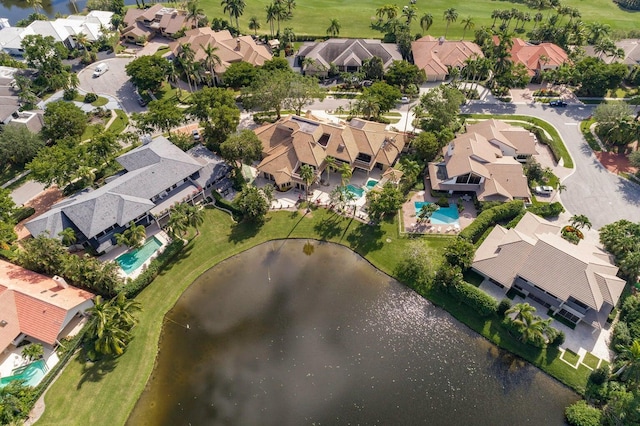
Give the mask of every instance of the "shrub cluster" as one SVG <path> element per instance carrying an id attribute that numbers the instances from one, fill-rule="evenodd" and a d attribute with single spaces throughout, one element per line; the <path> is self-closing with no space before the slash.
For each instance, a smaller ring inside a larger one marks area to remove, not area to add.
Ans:
<path id="1" fill-rule="evenodd" d="M 32 207 L 22 207 L 14 210 L 12 214 L 14 219 L 16 223 L 20 222 L 25 219 L 29 218 L 31 216 L 35 213 L 35 209 Z"/>
<path id="2" fill-rule="evenodd" d="M 514 200 L 486 210 L 479 214 L 475 221 L 473 222 L 459 234 L 463 238 L 475 244 L 488 228 L 500 222 L 510 220 L 520 214 L 524 207 L 524 203 L 520 200 Z"/>
<path id="3" fill-rule="evenodd" d="M 84 98 L 84 103 L 91 103 L 96 101 L 97 99 L 98 101 L 98 95 L 94 93 L 87 93 Z"/>
<path id="4" fill-rule="evenodd" d="M 176 239 L 168 245 L 162 253 L 152 261 L 144 271 L 136 278 L 127 282 L 123 287 L 123 290 L 127 298 L 133 298 L 153 281 L 161 271 L 184 247 L 184 242 L 180 239 Z"/>
<path id="5" fill-rule="evenodd" d="M 598 426 L 601 424 L 602 414 L 600 410 L 587 404 L 583 399 L 566 408 L 565 415 L 569 424 L 573 426 Z"/>
<path id="6" fill-rule="evenodd" d="M 78 93 L 77 89 L 73 88 L 68 88 L 70 89 L 66 89 L 63 93 L 63 99 L 66 101 L 72 101 L 74 100 Z"/>
<path id="7" fill-rule="evenodd" d="M 460 301 L 469 306 L 480 314 L 480 315 L 485 317 L 490 316 L 496 313 L 498 308 L 498 304 L 496 300 L 482 290 L 464 281 L 460 281 L 446 287 L 452 295 Z"/>
<path id="8" fill-rule="evenodd" d="M 546 218 L 552 217 L 556 217 L 565 211 L 561 203 L 557 202 L 551 203 L 543 203 L 529 207 L 528 210 L 532 213 L 540 216 Z"/>

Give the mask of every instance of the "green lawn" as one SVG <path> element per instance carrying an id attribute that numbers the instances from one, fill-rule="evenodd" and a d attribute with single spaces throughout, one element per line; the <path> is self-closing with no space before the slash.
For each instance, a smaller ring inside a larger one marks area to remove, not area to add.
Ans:
<path id="1" fill-rule="evenodd" d="M 296 35 L 305 35 L 324 38 L 331 19 L 338 19 L 341 26 L 339 37 L 372 37 L 381 38 L 381 33 L 370 28 L 371 18 L 375 16 L 376 9 L 387 3 L 397 4 L 400 9 L 409 2 L 390 2 L 386 0 L 353 0 L 349 1 L 339 0 L 317 0 L 304 2 L 298 1 L 291 20 L 280 23 L 281 32 L 286 27 L 291 27 Z M 445 0 L 435 0 L 428 2 L 417 2 L 417 19 L 411 24 L 411 34 L 420 33 L 419 18 L 427 12 L 433 15 L 433 24 L 428 33 L 435 36 L 444 35 L 446 24 L 443 18 L 444 10 L 454 7 L 458 13 L 458 20 L 451 24 L 447 34 L 448 39 L 461 39 L 463 34 L 462 20 L 471 17 L 477 30 L 483 25 L 488 26 L 492 25 L 491 12 L 496 9 L 513 9 L 526 10 L 533 16 L 537 11 L 529 9 L 525 6 L 516 2 L 497 2 L 489 0 L 479 0 L 471 2 L 451 3 Z M 583 22 L 597 21 L 608 24 L 614 29 L 628 30 L 637 29 L 640 13 L 623 11 L 612 0 L 564 0 L 563 5 L 576 8 L 581 12 Z M 261 27 L 258 34 L 269 34 L 270 30 L 266 18 L 265 8 L 272 0 L 255 0 L 247 3 L 243 14 L 239 20 L 241 31 L 246 34 L 254 34 L 248 27 L 249 19 L 253 16 L 257 17 Z M 201 0 L 200 3 L 209 18 L 220 17 L 230 20 L 229 15 L 225 16 L 218 0 Z M 465 35 L 466 39 L 473 39 L 473 29 L 468 29 Z M 533 21 L 524 25 L 527 30 L 533 28 Z"/>
<path id="2" fill-rule="evenodd" d="M 602 151 L 600 146 L 593 135 L 590 130 L 590 126 L 595 123 L 595 119 L 592 118 L 587 120 L 583 120 L 580 124 L 580 129 L 588 144 L 592 150 L 597 151 Z"/>
<path id="3" fill-rule="evenodd" d="M 556 152 L 559 157 L 563 159 L 565 168 L 574 168 L 573 161 L 568 151 L 556 129 L 549 123 L 536 117 L 522 115 L 509 115 L 473 114 L 462 114 L 460 116 L 475 119 L 488 119 L 492 118 L 500 120 L 513 121 L 525 121 L 543 129 L 551 136 L 551 149 Z"/>
<path id="4" fill-rule="evenodd" d="M 104 361 L 92 364 L 73 359 L 45 396 L 46 410 L 38 425 L 123 425 L 144 388 L 153 368 L 164 315 L 172 307 L 183 292 L 200 274 L 221 261 L 265 241 L 287 238 L 309 238 L 329 241 L 344 245 L 362 255 L 379 269 L 392 275 L 412 240 L 399 236 L 397 220 L 386 222 L 375 228 L 350 219 L 335 215 L 323 209 L 314 210 L 311 214 L 303 216 L 296 212 L 279 211 L 270 213 L 267 222 L 259 229 L 243 223 L 234 226 L 227 214 L 208 208 L 200 237 L 194 239 L 148 288 L 137 297 L 143 306 L 140 321 L 134 330 L 134 339 L 123 356 L 114 361 Z M 583 391 L 589 371 L 585 366 L 575 370 L 559 359 L 559 352 L 556 348 L 539 349 L 523 344 L 509 334 L 499 318 L 479 318 L 471 309 L 455 300 L 448 294 L 428 289 L 427 297 L 450 312 L 458 319 L 496 344 L 524 358 L 578 391 Z M 420 240 L 427 244 L 431 253 L 441 253 L 450 238 L 424 236 Z M 434 257 L 434 269 L 440 263 L 440 257 Z"/>
<path id="5" fill-rule="evenodd" d="M 562 356 L 562 358 L 570 364 L 575 366 L 578 363 L 579 357 L 577 354 L 572 351 L 568 349 L 567 348 Z"/>
<path id="6" fill-rule="evenodd" d="M 582 362 L 584 364 L 594 370 L 598 367 L 598 363 L 600 362 L 600 358 L 596 357 L 596 356 L 589 352 L 588 351 Z"/>
<path id="7" fill-rule="evenodd" d="M 129 119 L 126 113 L 122 110 L 116 109 L 115 111 L 117 116 L 112 123 L 109 128 L 110 131 L 116 134 L 122 133 L 129 123 Z"/>

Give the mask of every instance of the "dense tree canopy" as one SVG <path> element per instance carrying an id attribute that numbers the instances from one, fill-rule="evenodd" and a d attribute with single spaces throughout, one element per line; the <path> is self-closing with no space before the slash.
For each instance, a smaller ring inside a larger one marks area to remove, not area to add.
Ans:
<path id="1" fill-rule="evenodd" d="M 126 73 L 130 78 L 132 82 L 141 91 L 149 90 L 153 92 L 157 91 L 165 80 L 169 69 L 171 65 L 168 60 L 162 57 L 154 55 L 145 55 L 133 60 L 125 66 Z"/>
<path id="2" fill-rule="evenodd" d="M 458 127 L 458 115 L 460 111 L 460 107 L 465 101 L 465 97 L 458 89 L 445 85 L 440 85 L 435 89 L 431 90 L 426 94 L 422 96 L 420 101 L 422 108 L 426 111 L 425 118 L 421 124 L 422 130 L 440 131 L 446 127 L 455 131 Z"/>
<path id="3" fill-rule="evenodd" d="M 404 90 L 411 84 L 419 85 L 426 81 L 426 76 L 423 70 L 420 70 L 417 66 L 406 61 L 394 61 L 385 74 L 385 81 L 390 84 Z"/>
<path id="4" fill-rule="evenodd" d="M 234 62 L 227 68 L 222 77 L 225 85 L 236 89 L 250 86 L 253 82 L 257 75 L 258 69 L 249 63 L 244 61 Z"/>
<path id="5" fill-rule="evenodd" d="M 235 131 L 239 123 L 240 117 L 240 111 L 236 105 L 233 93 L 227 90 L 219 88 L 204 88 L 203 90 L 193 93 L 190 102 L 190 106 L 186 112 L 191 116 L 197 118 L 204 127 L 204 138 L 208 147 L 217 152 L 220 144 L 225 141 L 227 137 Z"/>
<path id="6" fill-rule="evenodd" d="M 381 191 L 371 191 L 367 192 L 366 196 L 369 203 L 369 215 L 375 220 L 379 220 L 384 216 L 395 214 L 402 205 L 404 201 L 404 196 L 395 186 L 390 183 L 386 183 Z"/>
<path id="7" fill-rule="evenodd" d="M 254 186 L 249 185 L 244 188 L 238 198 L 237 204 L 247 220 L 256 223 L 262 223 L 269 210 L 269 203 L 268 194 L 265 194 L 264 191 Z"/>
<path id="8" fill-rule="evenodd" d="M 70 67 L 63 64 L 62 60 L 68 56 L 68 50 L 62 43 L 56 42 L 52 36 L 32 35 L 27 35 L 22 42 L 22 46 L 24 50 L 24 57 L 29 67 L 34 68 L 38 71 L 38 75 L 34 82 L 38 88 L 42 91 L 66 89 L 77 85 L 77 76 L 70 72 Z"/>
<path id="9" fill-rule="evenodd" d="M 39 134 L 32 132 L 24 126 L 10 125 L 5 125 L 0 128 L 0 158 L 14 165 L 23 165 L 30 161 L 45 145 Z"/>
<path id="10" fill-rule="evenodd" d="M 44 115 L 44 124 L 42 130 L 42 135 L 44 140 L 50 142 L 56 142 L 62 139 L 67 138 L 78 139 L 84 132 L 87 126 L 87 116 L 82 110 L 73 103 L 61 100 L 47 103 Z"/>
<path id="11" fill-rule="evenodd" d="M 132 115 L 132 119 L 136 122 L 136 126 L 144 133 L 150 133 L 154 128 L 170 134 L 172 128 L 176 127 L 183 123 L 185 119 L 185 115 L 183 110 L 177 107 L 177 101 L 173 98 L 164 98 L 152 101 L 148 105 L 148 111 L 145 113 L 136 113 Z"/>
<path id="12" fill-rule="evenodd" d="M 220 154 L 225 160 L 237 167 L 241 166 L 242 163 L 249 164 L 261 158 L 262 146 L 261 142 L 252 130 L 245 129 L 240 132 L 232 135 L 224 142 L 220 146 Z"/>

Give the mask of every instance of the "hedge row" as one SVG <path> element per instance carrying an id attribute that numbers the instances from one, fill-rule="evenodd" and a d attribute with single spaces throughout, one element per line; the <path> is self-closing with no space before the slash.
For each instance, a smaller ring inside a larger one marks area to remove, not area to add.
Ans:
<path id="1" fill-rule="evenodd" d="M 136 278 L 127 282 L 123 287 L 123 290 L 128 298 L 132 298 L 149 285 L 161 271 L 184 247 L 184 241 L 180 239 L 176 239 L 170 243 L 160 255 L 154 259 L 142 273 Z"/>
<path id="2" fill-rule="evenodd" d="M 34 214 L 35 214 L 35 209 L 32 207 L 21 207 L 13 211 L 13 217 L 16 223 L 18 223 L 28 218 Z"/>
<path id="3" fill-rule="evenodd" d="M 486 317 L 497 313 L 498 302 L 482 290 L 464 281 L 460 282 L 447 286 L 448 291 L 457 299 L 469 306 L 480 314 L 481 316 Z"/>
<path id="4" fill-rule="evenodd" d="M 533 133 L 536 137 L 538 141 L 548 146 L 552 152 L 555 160 L 557 162 L 562 158 L 562 154 L 559 151 L 557 147 L 553 142 L 553 141 L 548 138 L 545 132 L 542 128 L 535 126 L 525 126 L 526 129 Z"/>
<path id="5" fill-rule="evenodd" d="M 512 219 L 522 212 L 524 205 L 523 201 L 519 200 L 514 200 L 498 206 L 485 210 L 467 227 L 458 235 L 463 238 L 475 244 L 489 227 L 493 226 L 499 222 L 507 221 Z"/>
<path id="6" fill-rule="evenodd" d="M 560 202 L 555 202 L 551 203 L 543 203 L 533 206 L 529 207 L 528 210 L 532 213 L 540 216 L 546 218 L 552 217 L 556 217 L 560 214 L 564 212 L 565 210 Z"/>

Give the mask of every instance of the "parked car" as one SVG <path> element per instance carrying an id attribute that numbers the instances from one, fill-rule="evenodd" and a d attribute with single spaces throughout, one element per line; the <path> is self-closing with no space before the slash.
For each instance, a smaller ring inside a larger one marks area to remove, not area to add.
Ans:
<path id="1" fill-rule="evenodd" d="M 107 63 L 100 63 L 94 68 L 93 78 L 96 78 L 107 72 L 109 68 Z"/>
<path id="2" fill-rule="evenodd" d="M 410 103 L 410 98 L 406 96 L 402 96 L 401 101 L 401 103 L 406 104 Z"/>
<path id="3" fill-rule="evenodd" d="M 567 103 L 561 100 L 553 100 L 549 102 L 549 106 L 556 107 L 566 107 L 567 105 Z"/>
<path id="4" fill-rule="evenodd" d="M 198 130 L 196 129 L 192 131 L 193 137 L 193 139 L 196 141 L 200 141 L 201 137 Z"/>
<path id="5" fill-rule="evenodd" d="M 539 195 L 549 196 L 550 195 L 553 193 L 553 188 L 550 186 L 537 186 L 534 188 L 534 192 Z"/>

